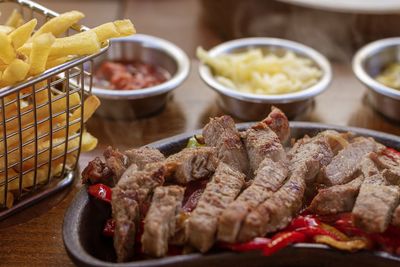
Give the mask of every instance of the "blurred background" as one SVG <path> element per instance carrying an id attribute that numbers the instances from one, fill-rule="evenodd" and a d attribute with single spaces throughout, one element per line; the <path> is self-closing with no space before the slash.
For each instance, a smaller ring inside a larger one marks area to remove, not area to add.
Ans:
<path id="1" fill-rule="evenodd" d="M 353 54 L 360 46 L 377 39 L 400 35 L 400 0 L 394 0 L 287 0 L 217 0 L 92 0 L 38 0 L 38 2 L 52 9 L 60 12 L 78 9 L 87 15 L 83 21 L 88 27 L 123 17 L 132 19 L 139 33 L 154 35 L 171 41 L 182 47 L 193 58 L 195 49 L 199 45 L 209 48 L 225 40 L 251 36 L 263 36 L 284 38 L 301 42 L 314 48 L 323 53 L 331 59 L 341 61 L 350 61 Z"/>

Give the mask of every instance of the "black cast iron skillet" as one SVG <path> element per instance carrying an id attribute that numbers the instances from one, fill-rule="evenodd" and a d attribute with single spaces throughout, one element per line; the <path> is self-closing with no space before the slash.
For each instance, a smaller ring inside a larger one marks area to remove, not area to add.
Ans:
<path id="1" fill-rule="evenodd" d="M 400 258 L 384 252 L 366 251 L 352 253 L 336 250 L 320 244 L 299 244 L 286 248 L 271 256 L 267 257 L 256 251 L 243 253 L 223 252 L 215 252 L 204 254 L 197 253 L 186 255 L 171 256 L 158 259 L 145 259 L 116 265 L 112 240 L 102 236 L 101 232 L 106 220 L 110 217 L 110 205 L 100 203 L 96 201 L 90 201 L 86 191 L 84 187 L 75 198 L 65 215 L 63 230 L 63 238 L 65 247 L 72 260 L 79 266 L 95 266 L 158 267 L 177 266 L 181 267 L 188 266 L 192 267 L 219 266 L 325 266 L 361 266 L 366 267 L 371 266 L 400 267 Z M 292 137 L 299 138 L 307 134 L 312 136 L 323 130 L 332 129 L 346 132 L 350 131 L 362 136 L 369 136 L 389 147 L 400 149 L 400 137 L 379 132 L 363 129 L 302 122 L 292 122 L 291 127 Z M 184 148 L 189 137 L 201 131 L 197 131 L 172 137 L 148 145 L 157 148 L 166 155 L 174 154 Z M 248 124 L 237 124 L 240 130 L 248 128 Z"/>

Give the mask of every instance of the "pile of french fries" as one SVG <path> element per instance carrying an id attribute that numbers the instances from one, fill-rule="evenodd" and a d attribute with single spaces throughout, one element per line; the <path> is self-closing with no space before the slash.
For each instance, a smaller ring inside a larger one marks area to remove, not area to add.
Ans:
<path id="1" fill-rule="evenodd" d="M 97 139 L 81 128 L 81 120 L 85 123 L 94 113 L 100 104 L 99 98 L 92 95 L 83 100 L 78 92 L 69 93 L 69 87 L 64 92 L 51 88 L 50 80 L 36 83 L 34 87 L 25 88 L 19 92 L 4 97 L 4 106 L 0 106 L 0 182 L 0 205 L 4 205 L 5 197 L 8 208 L 13 205 L 15 194 L 19 194 L 21 188 L 28 189 L 36 184 L 46 183 L 49 177 L 60 175 L 65 161 L 67 167 L 76 163 L 77 151 L 81 144 L 81 151 L 88 151 L 94 149 L 97 144 Z M 31 77 L 39 75 L 48 69 L 64 63 L 77 57 L 97 53 L 108 39 L 130 35 L 135 33 L 134 27 L 130 20 L 120 20 L 104 24 L 90 30 L 81 32 L 67 37 L 60 37 L 71 27 L 84 17 L 83 13 L 76 11 L 67 12 L 49 20 L 36 30 L 37 22 L 36 18 L 25 23 L 22 15 L 15 9 L 4 25 L 0 25 L 0 89 L 27 80 Z M 82 129 L 82 144 L 78 137 Z M 8 176 L 7 186 L 4 185 Z M 82 101 L 84 110 L 82 115 Z"/>

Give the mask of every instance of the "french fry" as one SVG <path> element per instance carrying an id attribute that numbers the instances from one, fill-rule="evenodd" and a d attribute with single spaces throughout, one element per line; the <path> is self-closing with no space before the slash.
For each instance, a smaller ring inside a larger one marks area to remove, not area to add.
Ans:
<path id="1" fill-rule="evenodd" d="M 88 132 L 86 131 L 84 131 L 82 135 L 81 151 L 84 152 L 92 151 L 92 150 L 96 148 L 98 141 L 98 139 L 96 138 Z"/>
<path id="2" fill-rule="evenodd" d="M 14 59 L 8 66 L 4 71 L 3 75 L 2 76 L 2 81 L 9 85 L 13 84 L 20 81 L 24 80 L 29 70 L 29 64 L 19 59 Z"/>
<path id="3" fill-rule="evenodd" d="M 24 22 L 22 15 L 17 9 L 14 9 L 10 16 L 7 20 L 6 22 L 6 26 L 8 26 L 16 28 L 22 25 Z"/>
<path id="4" fill-rule="evenodd" d="M 98 40 L 97 36 L 94 32 L 90 31 L 86 31 L 78 34 L 66 37 L 61 38 L 57 38 L 53 44 L 50 51 L 50 57 L 63 57 L 73 55 L 81 56 L 96 53 L 100 50 L 100 44 Z M 29 55 L 32 49 L 32 43 L 27 43 L 20 48 L 16 51 L 25 55 Z"/>
<path id="5" fill-rule="evenodd" d="M 38 147 L 38 151 L 41 152 L 37 157 L 37 164 L 39 165 L 48 162 L 50 157 L 50 149 L 51 151 L 52 163 L 59 163 L 63 162 L 64 158 L 62 155 L 67 154 L 72 154 L 75 152 L 66 152 L 77 149 L 79 145 L 79 138 L 74 138 L 68 141 L 67 148 L 65 152 L 65 141 L 66 143 L 65 137 L 61 138 L 57 138 L 53 139 L 52 144 L 52 149 L 51 149 L 49 140 L 41 142 Z M 31 159 L 24 161 L 22 165 L 22 170 L 27 170 L 34 167 L 35 160 L 32 157 Z M 34 147 L 29 147 L 23 150 L 23 157 L 25 158 L 35 153 Z"/>
<path id="6" fill-rule="evenodd" d="M 108 23 L 106 23 L 92 29 L 90 30 L 94 32 L 95 32 L 98 38 L 99 42 L 101 42 L 101 43 L 111 38 L 119 37 L 120 35 L 114 23 L 110 22 Z"/>
<path id="7" fill-rule="evenodd" d="M 13 194 L 11 192 L 7 192 L 7 204 L 6 208 L 11 208 L 13 206 L 14 198 Z M 4 188 L 0 188 L 0 205 L 4 205 Z"/>
<path id="8" fill-rule="evenodd" d="M 55 37 L 50 33 L 44 33 L 34 38 L 32 42 L 32 50 L 31 50 L 29 59 L 30 65 L 29 74 L 32 75 L 36 75 L 41 73 L 45 70 L 46 66 L 46 64 L 50 51 L 51 47 L 55 41 Z"/>
<path id="9" fill-rule="evenodd" d="M 84 14 L 78 11 L 72 11 L 64 13 L 57 17 L 55 17 L 46 22 L 38 31 L 33 34 L 32 38 L 34 38 L 44 33 L 51 33 L 55 36 L 57 37 L 59 36 L 68 30 L 71 26 L 75 24 L 84 17 Z"/>
<path id="10" fill-rule="evenodd" d="M 1 46 L 0 53 L 0 60 L 5 63 L 8 64 L 9 64 L 16 58 L 16 54 L 10 40 L 6 34 L 0 32 L 0 48 Z"/>
<path id="11" fill-rule="evenodd" d="M 8 26 L 4 25 L 0 25 L 0 32 L 5 33 L 3 34 L 8 34 L 12 32 L 15 28 L 13 27 Z"/>
<path id="12" fill-rule="evenodd" d="M 63 56 L 65 57 L 52 58 L 48 58 L 48 60 L 46 64 L 46 69 L 49 69 L 62 64 L 73 59 L 75 57 L 71 56 Z"/>
<path id="13" fill-rule="evenodd" d="M 109 39 L 118 37 L 131 35 L 135 33 L 136 31 L 133 25 L 130 20 L 117 20 L 117 21 L 106 23 L 94 28 L 89 31 L 91 31 L 95 32 L 98 38 L 98 39 L 101 43 Z"/>
<path id="14" fill-rule="evenodd" d="M 9 34 L 14 49 L 17 49 L 27 42 L 27 41 L 30 37 L 33 31 L 37 24 L 37 20 L 36 19 L 32 19 L 32 20 L 17 28 Z"/>
<path id="15" fill-rule="evenodd" d="M 134 26 L 130 20 L 126 19 L 124 20 L 118 20 L 114 22 L 114 24 L 116 27 L 121 36 L 128 36 L 136 33 L 135 27 Z"/>
<path id="16" fill-rule="evenodd" d="M 99 106 L 100 106 L 100 102 L 99 98 L 93 95 L 90 95 L 84 102 L 84 106 L 83 123 L 87 122 L 91 117 Z M 74 111 L 70 117 L 70 121 L 76 120 L 80 118 L 81 116 L 81 106 Z M 69 135 L 70 135 L 76 132 L 80 129 L 80 123 L 75 123 L 75 124 L 69 126 Z M 55 133 L 54 137 L 61 137 L 59 136 L 63 133 Z"/>

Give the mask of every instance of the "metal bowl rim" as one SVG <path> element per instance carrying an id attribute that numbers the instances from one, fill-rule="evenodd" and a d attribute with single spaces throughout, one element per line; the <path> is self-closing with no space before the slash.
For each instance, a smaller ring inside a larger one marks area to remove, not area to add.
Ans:
<path id="1" fill-rule="evenodd" d="M 110 99 L 141 99 L 169 92 L 179 86 L 188 76 L 190 69 L 190 60 L 184 51 L 174 44 L 166 40 L 153 36 L 142 34 L 136 34 L 126 37 L 118 38 L 111 40 L 111 44 L 117 42 L 131 42 L 138 43 L 145 47 L 149 47 L 166 53 L 169 57 L 173 59 L 177 65 L 177 71 L 169 80 L 159 85 L 137 90 L 114 90 L 98 88 L 93 86 L 92 89 L 93 94 L 101 98 Z"/>
<path id="2" fill-rule="evenodd" d="M 301 55 L 313 61 L 323 73 L 319 81 L 314 85 L 298 92 L 275 95 L 262 95 L 240 92 L 223 85 L 217 81 L 211 73 L 210 67 L 203 63 L 200 64 L 198 69 L 200 76 L 205 83 L 214 90 L 221 94 L 237 99 L 249 102 L 260 103 L 288 103 L 305 100 L 316 96 L 328 88 L 332 79 L 332 68 L 327 58 L 314 49 L 300 43 L 283 39 L 262 37 L 255 37 L 253 38 L 244 38 L 226 42 L 216 46 L 209 51 L 209 56 L 216 56 L 227 52 L 232 49 L 249 47 L 253 46 L 278 47 L 292 51 Z"/>
<path id="3" fill-rule="evenodd" d="M 400 46 L 400 37 L 396 37 L 392 38 L 388 38 L 375 41 L 368 44 L 359 49 L 353 58 L 352 63 L 353 72 L 354 72 L 359 81 L 372 90 L 382 95 L 384 95 L 397 100 L 400 100 L 400 91 L 389 87 L 377 81 L 366 72 L 363 66 L 364 62 L 369 58 L 379 52 L 390 47 L 396 46 Z"/>

